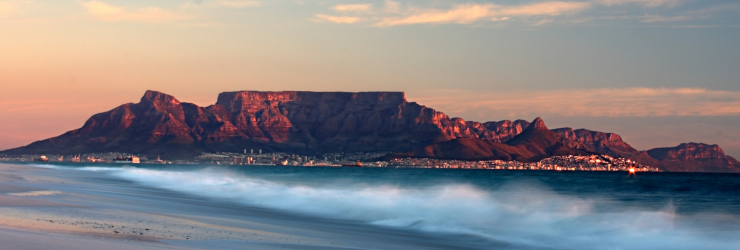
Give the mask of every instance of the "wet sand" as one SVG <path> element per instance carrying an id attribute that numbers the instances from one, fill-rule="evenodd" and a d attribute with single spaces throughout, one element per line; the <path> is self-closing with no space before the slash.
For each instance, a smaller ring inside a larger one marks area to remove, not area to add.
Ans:
<path id="1" fill-rule="evenodd" d="M 3 244 L 3 249 L 228 249 L 489 249 L 497 245 L 471 236 L 451 235 L 440 235 L 367 225 L 358 222 L 309 217 L 300 215 L 220 201 L 211 200 L 139 185 L 117 179 L 94 172 L 48 169 L 12 164 L 0 164 L 0 240 Z"/>

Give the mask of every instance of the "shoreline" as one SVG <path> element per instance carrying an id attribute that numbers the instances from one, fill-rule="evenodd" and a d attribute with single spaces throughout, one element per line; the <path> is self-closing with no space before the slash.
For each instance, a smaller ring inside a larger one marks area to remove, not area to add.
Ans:
<path id="1" fill-rule="evenodd" d="M 414 248 L 419 249 L 485 249 L 480 242 L 468 241 L 469 236 L 440 235 L 374 226 L 351 221 L 310 217 L 262 208 L 248 207 L 233 203 L 216 201 L 130 183 L 92 171 L 59 170 L 12 164 L 0 163 L 0 239 L 16 242 L 18 246 L 39 246 L 35 248 L 18 247 L 10 249 L 43 249 L 56 247 L 55 241 L 46 240 L 46 236 L 88 243 L 92 245 L 109 243 L 115 249 L 139 248 L 144 249 L 358 249 Z"/>
<path id="2" fill-rule="evenodd" d="M 88 195 L 64 191 L 45 189 L 64 184 L 68 182 L 53 177 L 49 178 L 37 173 L 49 172 L 53 170 L 17 165 L 0 164 L 0 228 L 17 231 L 14 234 L 38 234 L 61 235 L 65 237 L 93 237 L 110 241 L 135 241 L 177 246 L 178 245 L 188 245 L 177 241 L 220 240 L 242 241 L 249 242 L 296 243 L 302 242 L 319 244 L 307 238 L 298 237 L 255 229 L 230 227 L 223 225 L 207 223 L 176 214 L 169 215 L 143 211 L 129 211 L 106 204 L 113 208 L 104 208 L 100 206 L 75 204 L 74 200 L 94 198 Z"/>
<path id="3" fill-rule="evenodd" d="M 595 242 L 608 241 L 612 248 L 643 249 L 645 242 L 655 242 L 662 249 L 731 249 L 739 242 L 726 233 L 740 232 L 738 210 L 740 202 L 732 188 L 738 184 L 737 175 L 669 173 L 649 173 L 632 176 L 625 173 L 508 171 L 495 173 L 490 171 L 401 169 L 322 169 L 258 167 L 252 168 L 221 166 L 108 166 L 16 165 L 0 164 L 0 206 L 0 228 L 16 230 L 4 235 L 0 231 L 0 241 L 41 237 L 30 245 L 46 241 L 45 234 L 84 241 L 142 245 L 152 249 L 469 249 L 587 249 Z M 677 240 L 690 240 L 694 245 L 679 244 Z M 45 246 L 35 249 L 46 249 L 56 245 L 48 241 Z M 608 236 L 603 235 L 604 230 L 614 232 Z"/>
<path id="4" fill-rule="evenodd" d="M 54 210 L 69 208 L 85 208 L 85 206 L 45 200 L 44 196 L 64 195 L 62 192 L 45 190 L 39 186 L 39 180 L 22 176 L 24 172 L 34 172 L 42 169 L 27 166 L 17 165 L 0 164 L 0 237 L 7 249 L 47 249 L 51 248 L 60 249 L 76 249 L 81 244 L 88 246 L 100 245 L 110 249 L 127 249 L 133 247 L 144 249 L 178 249 L 162 243 L 156 238 L 140 236 L 118 236 L 98 230 L 94 230 L 81 226 L 90 223 L 61 223 L 63 216 L 55 214 Z M 52 211 L 40 212 L 48 209 Z"/>

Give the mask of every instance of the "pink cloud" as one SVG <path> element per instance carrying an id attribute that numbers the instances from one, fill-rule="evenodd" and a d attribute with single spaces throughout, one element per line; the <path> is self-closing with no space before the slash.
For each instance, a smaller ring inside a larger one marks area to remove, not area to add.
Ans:
<path id="1" fill-rule="evenodd" d="M 589 8 L 591 4 L 584 2 L 567 2 L 551 1 L 525 5 L 515 6 L 506 6 L 490 4 L 468 4 L 458 5 L 449 10 L 440 10 L 436 9 L 422 10 L 410 10 L 400 17 L 387 17 L 375 24 L 378 26 L 389 26 L 430 23 L 456 23 L 465 24 L 485 20 L 506 20 L 512 17 L 553 16 L 580 12 Z"/>
<path id="2" fill-rule="evenodd" d="M 324 21 L 334 22 L 335 23 L 350 24 L 358 22 L 362 19 L 358 17 L 346 16 L 335 16 L 319 14 L 316 17 Z"/>
<path id="3" fill-rule="evenodd" d="M 103 21 L 133 21 L 156 22 L 160 22 L 176 20 L 188 19 L 192 16 L 167 10 L 157 7 L 149 7 L 134 9 L 129 9 L 122 7 L 112 5 L 99 1 L 81 2 L 77 2 L 84 7 L 91 16 Z"/>
<path id="4" fill-rule="evenodd" d="M 416 96 L 412 100 L 443 111 L 448 111 L 458 115 L 479 116 L 480 112 L 495 117 L 503 117 L 550 114 L 564 116 L 607 117 L 642 117 L 665 116 L 727 116 L 740 115 L 740 92 L 710 90 L 695 88 L 624 88 L 620 89 L 595 89 L 573 90 L 535 91 L 483 92 L 476 91 L 454 90 L 420 91 L 409 96 Z"/>

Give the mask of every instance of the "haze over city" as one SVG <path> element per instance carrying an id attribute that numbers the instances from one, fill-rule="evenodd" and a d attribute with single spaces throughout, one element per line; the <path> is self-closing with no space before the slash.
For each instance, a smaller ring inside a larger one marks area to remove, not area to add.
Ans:
<path id="1" fill-rule="evenodd" d="M 135 102 L 146 89 L 159 90 L 200 105 L 213 105 L 217 92 L 241 90 L 376 91 L 405 91 L 409 101 L 416 101 L 452 116 L 478 121 L 544 118 L 550 128 L 571 127 L 618 133 L 639 150 L 693 141 L 719 145 L 730 155 L 740 156 L 740 72 L 736 71 L 740 61 L 740 4 L 730 1 L 642 0 L 551 1 L 132 1 L 57 1 L 1 0 L 0 5 L 0 30 L 7 39 L 0 39 L 0 81 L 4 89 L 0 94 L 0 150 L 17 147 L 80 127 L 90 115 L 112 109 L 122 103 Z"/>

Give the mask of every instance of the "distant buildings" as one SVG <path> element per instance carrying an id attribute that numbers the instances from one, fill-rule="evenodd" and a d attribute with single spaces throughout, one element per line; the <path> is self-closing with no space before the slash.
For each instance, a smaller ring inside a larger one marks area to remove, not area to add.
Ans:
<path id="1" fill-rule="evenodd" d="M 631 168 L 641 172 L 659 172 L 659 169 L 635 163 L 631 160 L 622 158 L 614 158 L 604 155 L 594 155 L 590 156 L 563 156 L 547 158 L 538 162 L 528 163 L 513 161 L 492 160 L 488 161 L 470 161 L 448 160 L 442 160 L 422 158 L 409 158 L 397 159 L 389 162 L 389 166 L 400 167 L 431 168 L 472 169 L 514 170 L 539 170 L 562 171 L 627 171 Z"/>
<path id="2" fill-rule="evenodd" d="M 253 150 L 244 149 L 244 153 L 223 152 L 213 153 L 204 153 L 192 159 L 162 160 L 158 157 L 157 159 L 149 159 L 143 156 L 139 157 L 141 163 L 158 164 L 216 164 L 239 165 L 260 165 L 311 166 L 338 167 L 344 165 L 361 165 L 365 167 L 423 168 L 472 169 L 507 170 L 536 170 L 559 171 L 628 171 L 633 168 L 636 172 L 656 172 L 661 171 L 656 168 L 639 164 L 630 159 L 616 158 L 606 155 L 576 156 L 560 156 L 547 158 L 537 162 L 529 163 L 514 161 L 491 160 L 481 161 L 444 160 L 424 158 L 401 158 L 388 161 L 379 160 L 391 152 L 334 153 L 317 156 L 310 156 L 276 152 L 262 154 L 260 149 L 256 155 Z M 38 155 L 8 156 L 0 157 L 0 161 L 28 162 L 42 159 L 52 162 L 80 162 L 80 158 L 89 163 L 111 163 L 124 156 L 134 156 L 126 153 L 111 152 L 107 153 L 68 155 L 48 155 L 42 156 Z"/>

